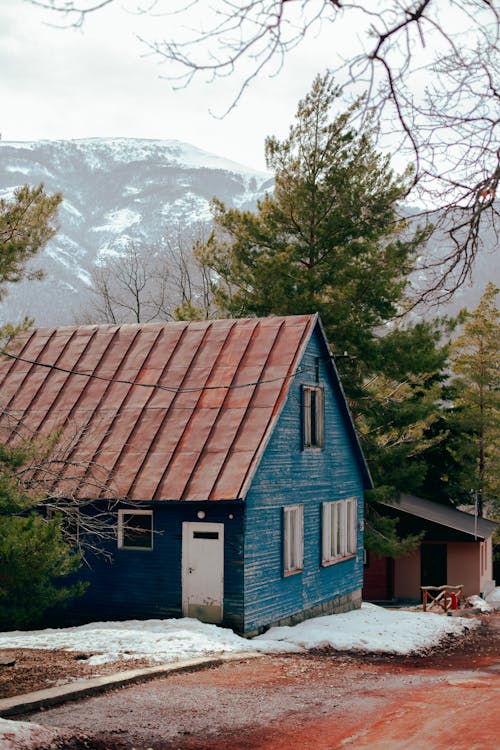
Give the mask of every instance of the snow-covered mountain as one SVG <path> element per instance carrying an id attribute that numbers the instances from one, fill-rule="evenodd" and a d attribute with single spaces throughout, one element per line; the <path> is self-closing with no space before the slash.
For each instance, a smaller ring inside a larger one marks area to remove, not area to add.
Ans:
<path id="1" fill-rule="evenodd" d="M 0 197 L 9 198 L 16 187 L 25 184 L 37 185 L 43 182 L 48 193 L 62 192 L 64 199 L 59 211 L 60 230 L 34 264 L 45 269 L 46 277 L 42 282 L 17 284 L 11 287 L 9 295 L 0 307 L 0 320 L 18 320 L 26 314 L 34 318 L 39 325 L 70 324 L 87 299 L 92 268 L 110 252 L 118 251 L 131 240 L 144 245 L 153 245 L 172 232 L 211 218 L 209 204 L 212 197 L 217 196 L 230 206 L 252 208 L 272 183 L 269 175 L 233 162 L 178 141 L 111 138 L 66 141 L 0 142 Z"/>
<path id="2" fill-rule="evenodd" d="M 155 245 L 201 222 L 210 222 L 210 201 L 215 195 L 229 206 L 252 209 L 260 196 L 273 188 L 272 176 L 214 155 L 180 141 L 112 138 L 95 138 L 69 141 L 0 142 L 0 198 L 11 198 L 15 188 L 24 184 L 38 185 L 43 182 L 48 193 L 62 192 L 64 199 L 59 211 L 60 230 L 33 265 L 44 269 L 47 277 L 41 282 L 27 282 L 11 286 L 9 294 L 0 308 L 0 322 L 20 320 L 25 315 L 33 317 L 38 325 L 71 324 L 88 303 L 92 269 L 110 253 L 117 253 L 132 240 L 141 246 Z M 475 308 L 489 279 L 500 285 L 496 237 L 492 230 L 484 239 L 483 247 L 475 263 L 472 282 L 462 287 L 439 313 L 455 313 L 462 307 Z M 449 251 L 448 241 L 434 237 L 432 241 L 440 253 L 446 255 Z M 425 275 L 414 274 L 413 283 L 418 287 L 428 284 Z"/>

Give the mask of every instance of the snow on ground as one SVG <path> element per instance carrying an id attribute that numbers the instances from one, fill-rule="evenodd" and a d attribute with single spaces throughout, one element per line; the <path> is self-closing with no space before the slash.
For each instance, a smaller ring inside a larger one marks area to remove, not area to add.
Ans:
<path id="1" fill-rule="evenodd" d="M 29 750 L 30 748 L 49 747 L 52 742 L 62 736 L 61 730 L 54 729 L 33 723 L 7 720 L 0 718 L 0 744 L 1 750 Z"/>
<path id="2" fill-rule="evenodd" d="M 0 633 L 0 648 L 60 649 L 95 653 L 88 662 L 96 664 L 122 659 L 144 657 L 156 662 L 168 663 L 196 656 L 254 651 L 265 653 L 302 652 L 314 648 L 330 646 L 336 649 L 384 653 L 407 654 L 425 650 L 436 645 L 449 634 L 458 635 L 476 626 L 478 621 L 429 613 L 385 609 L 369 604 L 363 604 L 361 609 L 342 614 L 314 618 L 292 627 L 276 627 L 253 639 L 242 638 L 228 629 L 202 623 L 192 618 L 117 622 L 99 622 L 77 627 L 34 631 L 17 631 Z M 55 731 L 35 724 L 0 719 L 0 747 L 4 750 L 34 749 L 42 743 L 49 747 L 56 737 Z"/>
<path id="3" fill-rule="evenodd" d="M 246 639 L 236 635 L 232 630 L 200 622 L 190 618 L 158 620 L 92 623 L 78 627 L 32 631 L 17 631 L 0 633 L 0 648 L 58 649 L 96 653 L 88 662 L 96 664 L 127 658 L 149 658 L 156 662 L 166 663 L 202 655 L 256 651 L 267 653 L 307 651 L 312 648 L 327 646 L 342 650 L 405 654 L 427 649 L 438 644 L 448 634 L 460 634 L 475 626 L 476 621 L 463 618 L 451 618 L 432 613 L 387 610 L 370 604 L 363 604 L 362 608 L 347 613 L 313 618 L 292 627 L 276 627 L 253 639 Z"/>
<path id="4" fill-rule="evenodd" d="M 488 603 L 496 610 L 500 609 L 500 587 L 497 587 L 491 591 L 486 597 L 486 602 Z"/>
<path id="5" fill-rule="evenodd" d="M 472 607 L 476 608 L 480 611 L 484 613 L 490 613 L 494 611 L 494 606 L 480 596 L 478 595 L 474 595 L 467 598 L 467 603 Z"/>
<path id="6" fill-rule="evenodd" d="M 450 634 L 458 635 L 473 627 L 477 626 L 478 622 L 460 618 L 450 618 L 434 613 L 414 612 L 398 610 L 389 610 L 369 604 L 363 604 L 361 609 L 338 615 L 325 616 L 312 619 L 291 627 L 275 627 L 254 639 L 253 643 L 263 642 L 263 651 L 269 652 L 269 643 L 281 644 L 286 648 L 292 644 L 304 650 L 329 646 L 339 650 L 350 650 L 404 655 L 426 650 L 430 647 L 438 645 L 441 640 Z"/>

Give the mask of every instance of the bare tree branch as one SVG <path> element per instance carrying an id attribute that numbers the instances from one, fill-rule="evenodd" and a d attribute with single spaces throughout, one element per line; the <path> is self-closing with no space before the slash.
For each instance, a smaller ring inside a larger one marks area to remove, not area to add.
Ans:
<path id="1" fill-rule="evenodd" d="M 498 182 L 500 175 L 500 150 L 498 146 L 500 9 L 493 0 L 364 0 L 349 2 L 341 0 L 214 0 L 208 20 L 202 0 L 153 0 L 147 5 L 129 0 L 136 11 L 181 15 L 193 29 L 171 38 L 167 29 L 163 39 L 145 41 L 152 53 L 172 66 L 166 77 L 182 88 L 200 76 L 206 81 L 232 76 L 235 88 L 228 112 L 237 104 L 249 84 L 260 74 L 275 75 L 284 64 L 286 55 L 307 37 L 330 23 L 332 43 L 332 68 L 345 83 L 343 92 L 354 99 L 366 91 L 365 115 L 377 122 L 384 145 L 407 156 L 416 167 L 409 195 L 426 208 L 427 216 L 448 236 L 448 251 L 440 258 L 423 259 L 422 270 L 434 272 L 424 296 L 445 299 L 468 279 L 479 248 L 484 227 L 498 227 Z M 81 24 L 86 15 L 110 4 L 111 0 L 27 0 L 66 15 L 73 23 Z M 344 21 L 353 21 L 359 33 L 352 37 L 352 53 L 342 62 L 335 60 L 335 41 L 343 35 Z"/>
<path id="2" fill-rule="evenodd" d="M 209 317 L 212 309 L 212 272 L 193 253 L 193 248 L 206 240 L 209 231 L 206 224 L 200 223 L 189 228 L 181 227 L 169 231 L 159 246 L 142 246 L 131 242 L 124 251 L 108 257 L 103 265 L 97 267 L 92 275 L 94 303 L 79 316 L 80 321 L 86 323 L 142 323 L 172 320 L 183 314 L 193 315 L 197 309 L 200 317 Z"/>

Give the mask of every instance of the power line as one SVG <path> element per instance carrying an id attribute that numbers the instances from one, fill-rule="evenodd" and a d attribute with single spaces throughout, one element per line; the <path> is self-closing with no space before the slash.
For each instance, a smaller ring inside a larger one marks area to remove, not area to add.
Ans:
<path id="1" fill-rule="evenodd" d="M 316 365 L 297 369 L 289 374 L 275 378 L 259 380 L 243 384 L 231 385 L 202 386 L 190 388 L 177 388 L 163 385 L 156 383 L 145 383 L 133 380 L 122 379 L 102 376 L 95 373 L 87 373 L 72 369 L 66 368 L 56 365 L 32 360 L 15 355 L 0 349 L 0 353 L 10 359 L 45 368 L 69 374 L 108 382 L 155 389 L 167 391 L 173 393 L 188 393 L 212 390 L 232 390 L 256 386 L 263 384 L 287 380 L 292 378 L 296 375 L 316 369 Z"/>

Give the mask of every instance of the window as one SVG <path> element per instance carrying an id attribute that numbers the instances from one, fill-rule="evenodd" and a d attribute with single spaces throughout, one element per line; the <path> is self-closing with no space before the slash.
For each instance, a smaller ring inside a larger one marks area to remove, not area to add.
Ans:
<path id="1" fill-rule="evenodd" d="M 288 506 L 283 508 L 283 540 L 284 562 L 284 576 L 301 571 L 303 567 L 303 505 Z"/>
<path id="2" fill-rule="evenodd" d="M 323 391 L 321 387 L 317 386 L 303 386 L 303 444 L 305 448 L 319 448 L 323 446 L 324 429 L 323 408 Z"/>
<path id="3" fill-rule="evenodd" d="M 139 511 L 130 511 L 120 510 L 118 514 L 118 547 L 125 549 L 153 549 L 153 512 L 149 510 Z"/>
<path id="4" fill-rule="evenodd" d="M 357 502 L 355 497 L 343 500 L 323 503 L 322 544 L 322 564 L 328 564 L 342 558 L 356 554 L 357 548 Z"/>

